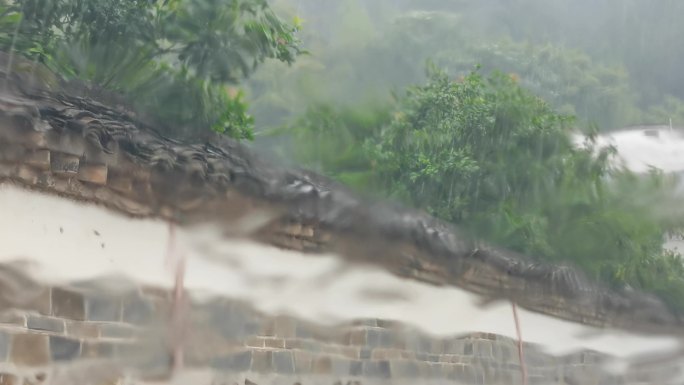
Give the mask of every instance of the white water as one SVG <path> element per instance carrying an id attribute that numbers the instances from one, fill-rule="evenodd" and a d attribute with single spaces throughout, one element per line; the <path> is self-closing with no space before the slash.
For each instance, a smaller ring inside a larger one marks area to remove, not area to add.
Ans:
<path id="1" fill-rule="evenodd" d="M 684 129 L 667 126 L 645 126 L 615 132 L 598 136 L 596 143 L 600 146 L 612 145 L 618 150 L 618 162 L 629 170 L 639 173 L 646 173 L 652 168 L 657 168 L 668 174 L 684 175 Z M 684 240 L 671 239 L 666 242 L 664 247 L 684 252 Z M 580 136 L 575 136 L 575 142 L 579 144 L 584 139 Z M 680 180 L 679 191 L 684 193 L 684 184 Z"/>
<path id="2" fill-rule="evenodd" d="M 650 126 L 619 131 L 599 136 L 597 142 L 599 146 L 612 145 L 617 148 L 620 160 L 629 169 L 637 173 L 646 172 L 652 167 L 660 169 L 668 173 L 677 173 L 684 172 L 684 132 L 680 128 L 672 129 L 668 126 Z M 583 137 L 577 136 L 575 141 L 580 143 Z"/>
<path id="3" fill-rule="evenodd" d="M 362 317 L 372 317 L 402 321 L 436 335 L 451 335 L 475 331 L 487 332 L 516 337 L 510 303 L 498 303 L 484 309 L 475 305 L 477 298 L 469 293 L 453 288 L 441 288 L 398 278 L 377 268 L 356 266 L 330 255 L 307 256 L 241 240 L 227 240 L 214 235 L 208 229 L 179 232 L 179 245 L 188 257 L 186 288 L 196 296 L 219 295 L 247 301 L 260 310 L 271 313 L 286 313 L 319 323 L 331 323 Z M 0 187 L 0 261 L 4 262 L 18 259 L 29 259 L 35 263 L 30 273 L 42 282 L 56 284 L 116 275 L 121 275 L 135 282 L 165 287 L 172 287 L 172 273 L 166 266 L 168 225 L 160 221 L 131 219 L 102 208 L 4 185 Z M 526 341 L 539 343 L 555 354 L 581 349 L 593 349 L 623 358 L 638 353 L 659 352 L 677 347 L 676 340 L 632 335 L 614 331 L 601 331 L 522 310 L 520 314 L 523 336 Z M 384 294 L 375 297 L 369 293 Z"/>

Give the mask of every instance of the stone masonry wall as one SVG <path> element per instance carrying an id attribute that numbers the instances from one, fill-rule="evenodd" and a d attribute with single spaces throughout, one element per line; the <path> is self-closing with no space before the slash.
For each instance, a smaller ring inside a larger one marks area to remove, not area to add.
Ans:
<path id="1" fill-rule="evenodd" d="M 229 384 L 246 379 L 282 384 L 411 384 L 434 383 L 489 384 L 521 384 L 521 375 L 515 340 L 491 334 L 476 333 L 448 338 L 434 338 L 394 322 L 370 319 L 329 327 L 318 326 L 289 317 L 266 317 L 250 309 L 248 305 L 228 300 L 216 300 L 209 303 L 187 305 L 188 316 L 184 330 L 185 360 L 186 367 L 210 370 L 213 374 L 212 384 Z M 115 295 L 103 293 L 86 284 L 70 288 L 47 288 L 38 292 L 27 302 L 12 305 L 3 303 L 0 309 L 0 385 L 29 384 L 47 384 L 56 366 L 81 362 L 117 362 L 121 368 L 102 380 L 101 384 L 112 384 L 129 372 L 142 379 L 167 379 L 169 372 L 168 330 L 170 302 L 169 294 L 161 290 L 141 289 Z M 581 352 L 563 357 L 555 357 L 542 353 L 537 346 L 525 343 L 525 358 L 531 384 L 606 384 L 667 383 L 664 379 L 671 373 L 663 370 L 634 372 L 621 376 L 609 375 L 599 365 L 608 358 L 594 352 Z M 177 330 L 170 335 L 181 335 Z"/>

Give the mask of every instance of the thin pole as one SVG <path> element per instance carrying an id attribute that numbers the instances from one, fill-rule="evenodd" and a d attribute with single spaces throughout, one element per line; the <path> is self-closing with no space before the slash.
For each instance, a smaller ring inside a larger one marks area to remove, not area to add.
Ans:
<path id="1" fill-rule="evenodd" d="M 518 352 L 520 364 L 522 380 L 522 385 L 527 385 L 528 381 L 527 371 L 524 358 L 523 342 L 520 324 L 516 304 L 513 302 L 511 302 L 513 314 L 516 330 L 518 341 Z"/>
<path id="2" fill-rule="evenodd" d="M 174 283 L 171 313 L 171 325 L 169 337 L 171 348 L 171 357 L 172 365 L 171 369 L 172 375 L 182 368 L 184 364 L 183 337 L 185 328 L 184 311 L 185 300 L 184 289 L 185 263 L 184 255 L 179 253 L 176 243 L 176 231 L 174 222 L 169 222 L 169 241 L 167 247 L 167 256 L 166 265 L 174 270 Z"/>

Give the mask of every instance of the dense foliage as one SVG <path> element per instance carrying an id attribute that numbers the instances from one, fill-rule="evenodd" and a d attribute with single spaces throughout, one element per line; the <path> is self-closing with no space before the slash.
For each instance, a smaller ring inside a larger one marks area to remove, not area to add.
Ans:
<path id="1" fill-rule="evenodd" d="M 684 269 L 678 255 L 664 251 L 662 247 L 665 234 L 681 225 L 677 215 L 657 210 L 660 205 L 673 204 L 671 180 L 656 172 L 647 176 L 638 176 L 612 165 L 614 149 L 597 147 L 590 138 L 581 146 L 573 141 L 573 117 L 556 113 L 548 104 L 520 86 L 513 76 L 499 74 L 483 77 L 478 71 L 456 80 L 432 68 L 427 85 L 410 87 L 395 105 L 371 109 L 362 106 L 358 110 L 322 106 L 311 110 L 293 124 L 302 161 L 381 195 L 393 197 L 459 224 L 477 236 L 543 260 L 575 264 L 596 279 L 618 286 L 628 285 L 656 292 L 677 308 L 684 309 Z M 361 181 L 350 177 L 362 174 Z"/>
<path id="2" fill-rule="evenodd" d="M 249 115 L 241 93 L 231 93 L 228 87 L 249 76 L 260 64 L 270 57 L 291 64 L 300 51 L 294 35 L 296 28 L 281 21 L 263 0 L 16 0 L 2 5 L 2 29 L 0 39 L 2 49 L 19 53 L 44 64 L 64 77 L 85 80 L 96 86 L 124 93 L 139 108 L 149 113 L 166 127 L 171 134 L 197 135 L 204 126 L 237 138 L 251 138 L 253 121 Z"/>
<path id="3" fill-rule="evenodd" d="M 335 103 L 354 101 L 360 97 L 382 99 L 389 91 L 424 81 L 424 64 L 429 58 L 453 74 L 466 74 L 475 64 L 480 64 L 484 74 L 497 70 L 518 75 L 521 84 L 546 100 L 554 107 L 577 117 L 577 124 L 585 126 L 595 124 L 603 131 L 641 124 L 665 124 L 684 125 L 684 85 L 681 72 L 675 64 L 684 57 L 678 37 L 684 33 L 683 24 L 674 20 L 683 5 L 666 0 L 651 2 L 610 0 L 600 6 L 589 0 L 456 1 L 451 0 L 416 1 L 410 0 L 346 0 L 325 5 L 316 0 L 276 0 L 283 10 L 302 15 L 307 28 L 302 38 L 313 54 L 305 65 L 288 72 L 274 62 L 266 66 L 256 74 L 250 96 L 255 102 L 253 112 L 261 121 L 258 127 L 281 123 L 303 112 L 310 100 L 325 100 Z M 646 15 L 642 21 L 634 17 L 640 14 Z"/>

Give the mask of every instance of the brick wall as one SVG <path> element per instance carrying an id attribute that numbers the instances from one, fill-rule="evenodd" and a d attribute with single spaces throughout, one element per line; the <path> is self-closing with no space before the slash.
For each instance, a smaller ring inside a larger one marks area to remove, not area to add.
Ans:
<path id="1" fill-rule="evenodd" d="M 440 383 L 489 384 L 521 384 L 521 378 L 516 343 L 508 338 L 486 333 L 476 333 L 448 338 L 434 338 L 394 322 L 370 319 L 329 327 L 299 321 L 290 317 L 266 317 L 252 310 L 248 305 L 228 300 L 216 300 L 208 303 L 189 304 L 184 337 L 186 363 L 188 367 L 209 370 L 214 374 L 214 384 L 218 379 L 245 378 L 273 383 L 328 384 Z M 161 290 L 140 289 L 114 295 L 94 290 L 90 284 L 69 288 L 45 288 L 21 304 L 2 308 L 0 322 L 0 369 L 0 384 L 19 384 L 20 368 L 28 369 L 32 376 L 46 379 L 55 374 L 53 368 L 68 363 L 97 360 L 117 363 L 121 369 L 116 376 L 129 372 L 143 378 L 163 378 L 169 370 L 168 326 L 170 305 L 169 294 Z M 563 357 L 555 357 L 543 353 L 537 346 L 525 344 L 525 352 L 530 384 L 602 384 L 657 383 L 670 373 L 659 367 L 651 372 L 644 370 L 620 376 L 610 376 L 599 365 L 608 358 L 594 352 L 581 352 Z"/>

